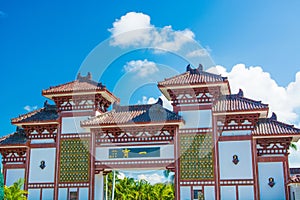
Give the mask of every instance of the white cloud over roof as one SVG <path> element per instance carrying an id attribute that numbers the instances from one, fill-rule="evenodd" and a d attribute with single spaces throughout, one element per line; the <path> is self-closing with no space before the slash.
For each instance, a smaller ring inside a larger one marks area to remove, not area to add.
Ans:
<path id="1" fill-rule="evenodd" d="M 150 16 L 142 13 L 133 12 L 129 12 L 113 23 L 113 27 L 109 29 L 111 33 L 112 38 L 109 45 L 123 47 L 125 48 L 131 46 L 135 47 L 146 46 L 163 50 L 170 51 L 177 51 L 181 49 L 184 44 L 190 43 L 194 41 L 195 34 L 189 29 L 179 30 L 173 30 L 172 26 L 164 26 L 163 28 L 159 28 L 151 24 L 151 20 Z"/>

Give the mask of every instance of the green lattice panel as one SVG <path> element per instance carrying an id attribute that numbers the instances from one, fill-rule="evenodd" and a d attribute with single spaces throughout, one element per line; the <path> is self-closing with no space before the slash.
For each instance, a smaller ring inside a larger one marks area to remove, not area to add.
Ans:
<path id="1" fill-rule="evenodd" d="M 70 182 L 74 183 L 79 182 L 88 182 L 89 180 L 90 155 L 89 152 L 89 142 L 88 140 L 76 139 L 72 139 L 70 140 L 62 140 L 61 142 L 60 159 L 60 182 Z"/>
<path id="2" fill-rule="evenodd" d="M 213 151 L 212 140 L 212 134 L 185 134 L 180 136 L 180 176 L 181 180 L 210 180 L 214 179 L 214 167 L 213 156 L 212 149 Z"/>

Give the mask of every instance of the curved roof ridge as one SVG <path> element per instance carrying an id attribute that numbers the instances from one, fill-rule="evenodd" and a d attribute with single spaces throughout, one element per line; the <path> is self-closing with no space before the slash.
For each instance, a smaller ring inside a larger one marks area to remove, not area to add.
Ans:
<path id="1" fill-rule="evenodd" d="M 17 117 L 11 119 L 11 122 L 14 123 L 18 122 L 22 120 L 30 117 L 41 111 L 42 111 L 46 108 L 42 107 L 44 108 L 40 108 L 29 112 L 24 114 L 22 114 Z"/>

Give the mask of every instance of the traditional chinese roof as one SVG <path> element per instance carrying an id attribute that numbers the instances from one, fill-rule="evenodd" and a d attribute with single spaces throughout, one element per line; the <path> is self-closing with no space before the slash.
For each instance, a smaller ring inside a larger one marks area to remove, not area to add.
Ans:
<path id="1" fill-rule="evenodd" d="M 23 129 L 17 128 L 16 132 L 13 133 L 9 135 L 5 136 L 1 138 L 0 139 L 0 146 L 11 145 L 22 145 L 26 144 L 27 140 L 26 135 Z"/>
<path id="2" fill-rule="evenodd" d="M 274 112 L 270 118 L 260 118 L 253 130 L 252 133 L 253 136 L 261 137 L 268 136 L 272 136 L 277 137 L 275 136 L 286 137 L 291 137 L 295 136 L 299 137 L 300 133 L 300 129 L 296 128 L 292 125 L 290 125 L 277 121 L 277 118 L 275 113 Z"/>
<path id="3" fill-rule="evenodd" d="M 226 112 L 237 112 L 250 111 L 265 110 L 267 115 L 268 105 L 269 104 L 264 104 L 260 101 L 256 101 L 251 99 L 245 98 L 243 94 L 243 91 L 240 89 L 238 93 L 239 94 L 224 95 L 219 98 L 215 103 L 213 107 L 213 111 L 221 113 Z"/>
<path id="4" fill-rule="evenodd" d="M 121 106 L 115 104 L 113 110 L 109 112 L 101 114 L 88 120 L 81 122 L 81 126 L 85 127 L 92 126 L 99 126 L 112 125 L 119 124 L 117 125 L 128 124 L 143 124 L 153 122 L 161 123 L 162 122 L 175 122 L 177 123 L 182 121 L 181 117 L 175 113 L 167 109 L 162 106 L 162 101 L 160 98 L 157 103 L 153 104 L 141 105 Z"/>
<path id="5" fill-rule="evenodd" d="M 104 95 L 107 99 L 109 96 L 111 101 L 119 101 L 117 97 L 116 97 L 106 89 L 106 88 L 102 83 L 98 82 L 92 80 L 92 77 L 90 73 L 86 76 L 85 77 L 80 75 L 80 73 L 79 73 L 76 80 L 63 84 L 57 86 L 51 87 L 42 91 L 42 95 L 51 99 L 53 96 L 70 95 L 75 95 L 81 93 L 88 94 L 99 93 L 105 93 Z"/>
<path id="6" fill-rule="evenodd" d="M 184 85 L 203 84 L 219 82 L 223 82 L 227 81 L 227 77 L 223 77 L 220 75 L 213 74 L 208 72 L 204 71 L 202 65 L 198 65 L 200 66 L 196 69 L 193 69 L 188 65 L 185 73 L 169 78 L 165 79 L 165 80 L 158 83 L 159 85 L 164 86 Z"/>
<path id="7" fill-rule="evenodd" d="M 31 112 L 21 115 L 18 117 L 11 119 L 12 124 L 32 123 L 50 122 L 52 122 L 50 121 L 56 122 L 58 118 L 58 115 L 57 110 L 55 105 L 51 105 L 46 102 L 48 101 L 46 101 L 43 108 L 35 110 Z"/>

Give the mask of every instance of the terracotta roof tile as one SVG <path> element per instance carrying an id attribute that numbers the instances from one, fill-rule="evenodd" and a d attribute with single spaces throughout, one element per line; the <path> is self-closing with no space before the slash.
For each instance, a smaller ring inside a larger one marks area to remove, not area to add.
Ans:
<path id="1" fill-rule="evenodd" d="M 252 133 L 253 136 L 268 136 L 287 135 L 300 135 L 300 129 L 296 128 L 292 125 L 290 125 L 277 121 L 276 116 L 276 114 L 274 118 L 274 112 L 271 118 L 267 118 L 259 119 L 259 120 L 253 130 Z"/>
<path id="2" fill-rule="evenodd" d="M 162 107 L 159 99 L 159 102 L 154 104 L 142 105 L 123 106 L 115 105 L 113 110 L 109 112 L 101 114 L 88 120 L 81 122 L 82 127 L 83 126 L 103 125 L 116 124 L 139 123 L 161 122 L 170 121 L 179 121 L 183 119 L 177 114 Z"/>
<path id="3" fill-rule="evenodd" d="M 0 139 L 0 145 L 15 145 L 26 144 L 27 140 L 26 135 L 23 129 L 21 129 L 17 128 L 17 131 L 9 135 L 5 136 Z"/>
<path id="4" fill-rule="evenodd" d="M 268 104 L 264 104 L 259 101 L 256 101 L 243 97 L 243 93 L 241 89 L 238 94 L 230 95 L 225 95 L 220 97 L 215 103 L 213 107 L 213 111 L 216 112 L 229 112 L 238 111 L 257 110 L 266 109 L 268 108 Z"/>
<path id="5" fill-rule="evenodd" d="M 91 80 L 77 80 L 70 82 L 53 87 L 51 87 L 48 89 L 42 91 L 42 94 L 45 95 L 53 94 L 66 93 L 78 92 L 91 91 L 95 91 L 104 90 L 105 88 L 106 87 L 101 84 Z"/>
<path id="6" fill-rule="evenodd" d="M 20 123 L 37 122 L 50 121 L 56 121 L 58 118 L 58 114 L 55 105 L 51 105 L 45 104 L 43 108 L 21 115 L 18 117 L 11 119 L 11 121 L 13 124 Z"/>
<path id="7" fill-rule="evenodd" d="M 192 84 L 202 84 L 218 82 L 223 82 L 227 81 L 227 78 L 220 75 L 218 75 L 203 71 L 203 67 L 202 66 L 199 68 L 195 69 L 191 69 L 188 64 L 187 70 L 188 71 L 184 73 L 170 78 L 165 79 L 165 80 L 158 83 L 160 85 L 164 86 L 181 85 Z"/>

